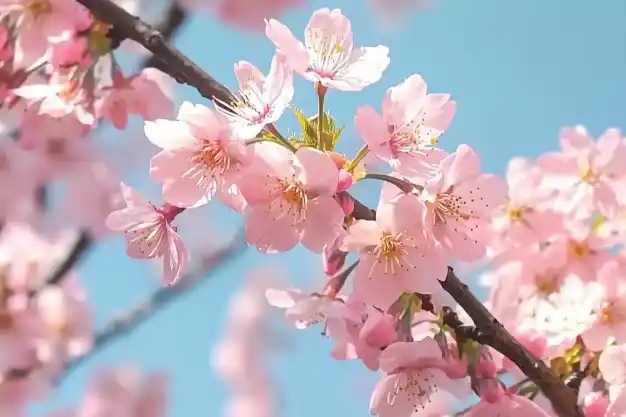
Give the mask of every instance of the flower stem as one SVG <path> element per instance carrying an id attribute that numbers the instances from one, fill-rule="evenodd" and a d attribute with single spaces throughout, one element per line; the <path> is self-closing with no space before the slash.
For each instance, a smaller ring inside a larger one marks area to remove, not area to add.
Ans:
<path id="1" fill-rule="evenodd" d="M 317 144 L 317 148 L 321 150 L 326 150 L 326 145 L 323 141 L 323 136 L 324 108 L 325 96 L 328 89 L 320 83 L 318 83 L 316 88 L 318 96 L 318 112 L 317 129 L 318 133 Z"/>
<path id="2" fill-rule="evenodd" d="M 362 178 L 369 179 L 375 179 L 385 181 L 390 183 L 396 186 L 401 189 L 405 193 L 409 193 L 413 191 L 416 187 L 415 185 L 407 181 L 388 175 L 382 174 L 368 173 Z"/>
<path id="3" fill-rule="evenodd" d="M 349 164 L 346 169 L 347 172 L 352 173 L 354 170 L 369 152 L 369 149 L 367 145 L 364 145 L 358 152 L 353 159 Z"/>
<path id="4" fill-rule="evenodd" d="M 294 145 L 289 142 L 284 136 L 282 136 L 274 124 L 269 124 L 271 125 L 266 126 L 266 130 L 270 133 L 281 142 L 284 146 L 290 150 L 295 153 L 297 150 L 294 146 Z"/>

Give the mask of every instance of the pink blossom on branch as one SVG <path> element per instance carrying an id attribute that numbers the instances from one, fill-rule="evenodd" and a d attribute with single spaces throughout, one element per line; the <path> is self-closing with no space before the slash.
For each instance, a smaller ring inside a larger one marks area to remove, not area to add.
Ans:
<path id="1" fill-rule="evenodd" d="M 235 96 L 235 104 L 226 104 L 217 108 L 228 119 L 232 134 L 236 137 L 244 139 L 251 139 L 257 136 L 265 126 L 277 122 L 290 104 L 294 94 L 293 83 L 293 70 L 289 67 L 285 55 L 276 54 L 272 60 L 271 67 L 267 78 L 253 65 L 245 61 L 241 61 L 235 64 L 235 72 L 239 85 L 239 94 Z"/>
<path id="2" fill-rule="evenodd" d="M 121 232 L 125 234 L 127 241 L 127 252 L 130 257 L 138 259 L 162 258 L 163 264 L 163 285 L 173 285 L 182 275 L 185 271 L 189 256 L 182 240 L 177 233 L 177 229 L 172 223 L 174 219 L 183 209 L 166 204 L 159 209 L 146 200 L 134 190 L 122 183 L 121 188 L 126 205 L 123 209 L 112 212 L 106 219 L 106 224 L 109 229 L 115 232 Z"/>
<path id="3" fill-rule="evenodd" d="M 215 110 L 185 102 L 180 107 L 177 120 L 160 119 L 153 122 L 149 121 L 145 123 L 145 133 L 149 140 L 163 150 L 151 159 L 151 174 L 153 179 L 163 184 L 163 198 L 170 203 L 183 207 L 195 207 L 205 204 L 215 196 L 225 199 L 238 199 L 239 193 L 235 186 L 241 170 L 249 161 L 249 152 L 243 140 L 232 135 L 225 117 Z"/>
<path id="4" fill-rule="evenodd" d="M 294 154 L 283 146 L 273 143 L 254 144 L 254 156 L 252 162 L 241 177 L 238 186 L 248 205 L 245 214 L 247 241 L 261 252 L 283 252 L 292 249 L 300 242 L 311 251 L 321 253 L 325 244 L 331 244 L 342 225 L 344 217 L 343 211 L 334 198 L 338 180 L 338 169 L 330 157 L 321 151 L 306 147 L 300 149 Z"/>
<path id="5" fill-rule="evenodd" d="M 351 23 L 338 9 L 323 8 L 314 12 L 305 29 L 305 40 L 304 44 L 297 40 L 289 29 L 281 23 L 273 19 L 266 22 L 266 35 L 276 45 L 278 52 L 285 55 L 291 67 L 309 81 L 319 83 L 325 87 L 346 91 L 358 91 L 380 80 L 383 72 L 389 64 L 388 48 L 384 46 L 356 48 L 353 43 Z"/>

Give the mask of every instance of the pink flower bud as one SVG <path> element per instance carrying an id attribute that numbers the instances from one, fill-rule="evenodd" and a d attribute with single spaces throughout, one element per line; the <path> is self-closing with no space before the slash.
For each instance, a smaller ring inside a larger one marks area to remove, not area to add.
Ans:
<path id="1" fill-rule="evenodd" d="M 481 359 L 478 364 L 476 372 L 479 377 L 484 378 L 495 378 L 497 374 L 497 366 L 492 361 L 488 360 Z"/>
<path id="2" fill-rule="evenodd" d="M 337 191 L 338 193 L 344 191 L 348 190 L 354 182 L 353 177 L 350 173 L 342 169 L 339 171 L 338 180 Z"/>
<path id="3" fill-rule="evenodd" d="M 343 191 L 338 193 L 334 196 L 335 200 L 337 201 L 344 212 L 345 215 L 347 216 L 351 215 L 354 210 L 354 201 L 350 195 L 347 192 Z"/>
<path id="4" fill-rule="evenodd" d="M 338 250 L 334 245 L 325 247 L 322 256 L 323 269 L 325 274 L 329 276 L 333 276 L 339 272 L 344 265 L 348 253 Z"/>
<path id="5" fill-rule="evenodd" d="M 369 346 L 381 349 L 393 343 L 397 340 L 396 325 L 396 321 L 392 315 L 386 314 L 379 315 L 370 315 L 359 332 L 359 338 Z"/>

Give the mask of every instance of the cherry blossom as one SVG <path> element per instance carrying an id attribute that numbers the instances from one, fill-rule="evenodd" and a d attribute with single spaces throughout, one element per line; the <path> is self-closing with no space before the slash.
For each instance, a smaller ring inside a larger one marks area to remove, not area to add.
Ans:
<path id="1" fill-rule="evenodd" d="M 119 129 L 123 129 L 127 126 L 129 114 L 133 113 L 141 115 L 146 121 L 171 116 L 173 104 L 167 92 L 167 87 L 164 83 L 163 74 L 158 70 L 151 68 L 143 69 L 138 75 L 127 78 L 117 71 L 112 86 L 103 89 L 101 98 L 95 102 L 95 111 L 98 117 L 105 117 L 112 121 L 113 125 Z"/>
<path id="2" fill-rule="evenodd" d="M 151 159 L 151 174 L 154 180 L 163 183 L 163 198 L 170 203 L 183 207 L 193 207 L 205 204 L 216 195 L 226 195 L 240 192 L 232 189 L 240 173 L 241 168 L 247 164 L 249 159 L 248 152 L 244 142 L 231 135 L 226 119 L 217 112 L 206 107 L 185 102 L 180 107 L 177 120 L 160 119 L 152 122 L 148 121 L 145 125 L 145 132 L 150 142 L 164 149 Z"/>
<path id="3" fill-rule="evenodd" d="M 249 243 L 262 252 L 280 252 L 290 250 L 300 242 L 313 252 L 321 253 L 325 244 L 332 242 L 342 223 L 344 217 L 342 209 L 333 198 L 337 186 L 338 171 L 333 161 L 322 152 L 311 148 L 301 148 L 294 154 L 282 146 L 271 143 L 255 144 L 255 153 L 253 162 L 237 184 L 249 205 L 245 213 L 247 238 Z"/>
<path id="4" fill-rule="evenodd" d="M 134 258 L 162 258 L 163 264 L 163 284 L 172 285 L 180 278 L 185 269 L 188 259 L 188 253 L 182 240 L 177 233 L 176 227 L 172 225 L 172 220 L 183 210 L 177 207 L 166 205 L 159 209 L 146 200 L 134 190 L 121 182 L 121 188 L 126 207 L 120 210 L 112 212 L 106 219 L 106 226 L 113 231 L 125 233 L 127 241 L 127 254 Z"/>
<path id="5" fill-rule="evenodd" d="M 392 416 L 409 416 L 415 412 L 430 412 L 428 407 L 431 397 L 437 396 L 441 392 L 448 392 L 461 399 L 470 394 L 467 385 L 458 383 L 466 381 L 449 378 L 445 371 L 447 364 L 443 358 L 440 348 L 433 338 L 429 338 L 416 342 L 398 342 L 387 347 L 380 357 L 380 367 L 386 374 L 376 387 L 370 400 L 370 411 L 375 415 L 383 417 Z"/>
<path id="6" fill-rule="evenodd" d="M 139 370 L 131 367 L 121 367 L 116 369 L 101 369 L 92 381 L 88 390 L 77 413 L 77 417 L 87 417 L 97 415 L 127 415 L 133 417 L 165 417 L 167 379 L 164 375 L 156 374 L 142 375 Z"/>
<path id="7" fill-rule="evenodd" d="M 363 106 L 358 109 L 355 118 L 355 126 L 369 148 L 377 157 L 386 162 L 396 169 L 401 169 L 430 168 L 429 153 L 434 150 L 439 136 L 443 134 L 451 122 L 456 110 L 456 102 L 451 100 L 448 94 L 427 94 L 427 85 L 420 75 L 415 74 L 406 79 L 403 83 L 389 89 L 386 94 L 383 102 L 382 117 L 378 115 L 371 106 Z"/>
<path id="8" fill-rule="evenodd" d="M 379 205 L 376 221 L 357 221 L 351 225 L 341 247 L 345 251 L 361 251 L 361 258 L 355 274 L 355 293 L 365 301 L 383 310 L 387 309 L 404 292 L 434 293 L 441 290 L 438 281 L 445 279 L 447 269 L 442 251 L 426 238 L 420 229 L 422 224 L 419 220 L 425 216 L 426 207 L 410 196 L 401 196 L 389 202 Z"/>
<path id="9" fill-rule="evenodd" d="M 65 79 L 67 78 L 59 75 L 54 82 L 43 84 L 31 84 L 22 86 L 12 91 L 18 96 L 28 100 L 33 104 L 38 103 L 40 114 L 46 114 L 56 118 L 71 115 L 75 117 L 82 123 L 88 126 L 92 126 L 96 121 L 93 111 L 90 108 L 91 104 L 86 91 L 81 88 L 80 81 L 74 78 Z"/>
<path id="10" fill-rule="evenodd" d="M 297 40 L 286 26 L 276 20 L 272 19 L 266 22 L 266 35 L 276 46 L 279 52 L 285 55 L 291 67 L 309 81 L 319 83 L 325 87 L 346 91 L 358 91 L 378 81 L 389 64 L 388 48 L 383 46 L 355 48 L 353 42 L 351 24 L 339 9 L 322 8 L 314 12 L 306 27 L 304 44 Z"/>
<path id="11" fill-rule="evenodd" d="M 243 60 L 235 64 L 235 72 L 239 85 L 239 93 L 236 97 L 236 102 L 232 105 L 226 105 L 226 110 L 222 107 L 217 107 L 228 119 L 234 136 L 244 139 L 251 139 L 257 136 L 266 125 L 276 122 L 282 115 L 291 101 L 294 93 L 293 84 L 293 71 L 289 68 L 285 56 L 276 54 L 273 59 L 267 79 L 255 66 Z"/>
<path id="12" fill-rule="evenodd" d="M 428 205 L 427 220 L 428 227 L 432 227 L 433 233 L 437 240 L 448 253 L 461 260 L 470 261 L 485 255 L 485 230 L 491 219 L 491 213 L 505 200 L 506 190 L 504 183 L 494 175 L 480 173 L 480 160 L 477 154 L 467 145 L 460 145 L 455 153 L 449 155 L 442 160 L 440 164 L 441 174 L 436 176 L 424 186 L 422 196 Z"/>

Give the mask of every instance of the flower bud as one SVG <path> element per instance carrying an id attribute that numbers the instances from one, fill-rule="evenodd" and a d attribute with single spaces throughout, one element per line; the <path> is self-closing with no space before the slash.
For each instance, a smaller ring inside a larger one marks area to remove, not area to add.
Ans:
<path id="1" fill-rule="evenodd" d="M 344 191 L 337 193 L 334 197 L 344 212 L 345 215 L 347 216 L 351 215 L 355 207 L 353 199 L 347 192 Z"/>

